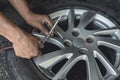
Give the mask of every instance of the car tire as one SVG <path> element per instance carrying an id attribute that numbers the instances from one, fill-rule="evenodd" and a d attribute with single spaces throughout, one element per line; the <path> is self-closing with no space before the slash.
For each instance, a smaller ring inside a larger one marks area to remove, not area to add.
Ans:
<path id="1" fill-rule="evenodd" d="M 109 17 L 113 20 L 119 25 L 120 23 L 120 14 L 119 16 L 120 11 L 119 4 L 120 4 L 119 0 L 114 0 L 116 1 L 110 0 L 103 0 L 105 1 L 97 0 L 44 0 L 46 1 L 42 0 L 37 1 L 32 0 L 30 4 L 32 5 L 32 10 L 37 13 L 48 14 L 48 15 L 58 10 L 67 9 L 73 7 L 79 7 L 85 9 L 89 9 L 98 12 L 98 13 L 107 15 L 107 17 Z M 7 61 L 8 71 L 10 78 L 10 80 L 49 80 L 49 78 L 45 76 L 42 72 L 40 72 L 33 62 L 33 60 L 29 60 L 20 58 L 16 56 L 14 50 L 12 49 L 8 50 L 4 53 L 7 53 L 7 57 L 6 55 Z M 25 30 L 30 33 L 31 33 L 32 29 L 29 25 L 27 25 L 19 14 L 11 7 L 10 7 L 8 8 L 7 8 L 3 11 L 6 16 L 7 16 L 17 24 L 19 25 Z M 3 45 L 3 47 L 5 47 L 13 44 L 10 43 L 10 42 L 3 37 L 1 37 L 1 40 L 6 42 Z M 120 77 L 117 77 L 117 79 L 112 79 L 115 80 L 120 80 Z M 82 80 L 84 80 L 83 78 Z M 111 78 L 110 80 L 112 80 Z"/>

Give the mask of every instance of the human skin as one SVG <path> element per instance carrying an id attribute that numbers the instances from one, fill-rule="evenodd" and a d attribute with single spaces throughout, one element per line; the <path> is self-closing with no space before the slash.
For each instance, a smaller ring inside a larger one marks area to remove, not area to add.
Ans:
<path id="1" fill-rule="evenodd" d="M 0 34 L 7 38 L 9 40 L 13 43 L 13 47 L 15 51 L 15 54 L 20 57 L 30 59 L 33 57 L 37 56 L 42 54 L 40 50 L 38 49 L 40 48 L 44 47 L 43 46 L 41 42 L 41 40 L 36 37 L 31 35 L 32 34 L 27 33 L 20 28 L 15 24 L 12 22 L 6 17 L 1 13 L 0 14 Z M 9 1 L 16 9 L 21 15 L 25 20 L 26 22 L 27 23 L 32 26 L 39 29 L 39 31 L 40 29 L 42 33 L 43 31 L 43 34 L 47 35 L 48 34 L 48 30 L 44 27 L 44 22 L 45 24 L 46 22 L 51 30 L 52 23 L 50 19 L 45 15 L 33 13 L 29 8 L 27 3 L 26 0 L 9 0 Z"/>
<path id="2" fill-rule="evenodd" d="M 0 34 L 7 38 L 9 40 L 13 43 L 13 47 L 17 56 L 24 58 L 30 59 L 32 57 L 40 55 L 41 53 L 39 50 L 39 48 L 43 46 L 44 45 L 40 44 L 40 40 L 38 38 L 31 35 L 27 33 L 21 29 L 16 25 L 5 17 L 1 12 L 0 15 Z"/>
<path id="3" fill-rule="evenodd" d="M 28 24 L 34 27 L 40 29 L 38 30 L 42 30 L 40 31 L 46 35 L 48 34 L 48 31 L 43 24 L 46 23 L 47 23 L 49 28 L 51 29 L 52 25 L 52 23 L 50 19 L 48 19 L 50 18 L 45 15 L 40 14 L 36 14 L 30 10 L 26 1 L 27 0 L 9 0 L 9 1 L 14 7 L 21 15 L 25 20 Z"/>

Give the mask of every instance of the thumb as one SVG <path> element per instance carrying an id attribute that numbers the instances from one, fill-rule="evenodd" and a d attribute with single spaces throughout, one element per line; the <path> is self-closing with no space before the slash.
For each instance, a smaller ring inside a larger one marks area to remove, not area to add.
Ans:
<path id="1" fill-rule="evenodd" d="M 39 28 L 41 32 L 45 35 L 47 35 L 49 33 L 47 29 L 46 29 L 44 25 L 39 24 Z"/>
<path id="2" fill-rule="evenodd" d="M 39 43 L 39 48 L 43 48 L 44 46 L 41 41 L 37 42 Z"/>

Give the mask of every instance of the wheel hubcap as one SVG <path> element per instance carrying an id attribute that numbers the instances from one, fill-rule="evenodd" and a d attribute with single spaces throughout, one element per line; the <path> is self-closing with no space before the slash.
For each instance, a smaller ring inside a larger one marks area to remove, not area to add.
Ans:
<path id="1" fill-rule="evenodd" d="M 120 36 L 120 31 L 118 27 L 117 29 L 118 24 L 115 23 L 109 19 L 100 14 L 96 12 L 82 9 L 75 9 L 71 8 L 73 9 L 68 9 L 57 11 L 51 14 L 50 15 L 53 20 L 56 21 L 59 16 L 61 15 L 63 16 L 56 28 L 57 32 L 56 33 L 57 36 L 55 36 L 47 41 L 45 48 L 46 52 L 41 56 L 34 58 L 33 61 L 39 70 L 45 75 L 49 78 L 55 80 L 86 80 L 113 80 L 119 75 L 120 67 Z M 45 37 L 44 36 L 40 34 L 36 33 L 33 34 L 43 39 Z M 80 61 L 80 65 L 74 70 L 75 65 L 77 65 Z M 56 47 L 50 47 L 46 45 L 49 44 Z M 82 68 L 79 70 L 76 69 L 80 67 L 81 64 Z M 74 73 L 75 71 L 75 76 L 73 73 L 70 77 L 70 72 Z M 112 59 L 110 56 L 108 55 L 112 55 Z M 81 72 L 77 74 L 77 71 Z M 86 71 L 84 71 L 80 70 L 82 69 Z M 53 50 L 53 48 L 55 49 L 57 50 Z"/>
<path id="2" fill-rule="evenodd" d="M 81 38 L 77 38 L 73 40 L 73 43 L 74 47 L 79 48 L 83 48 L 85 45 L 85 41 Z"/>

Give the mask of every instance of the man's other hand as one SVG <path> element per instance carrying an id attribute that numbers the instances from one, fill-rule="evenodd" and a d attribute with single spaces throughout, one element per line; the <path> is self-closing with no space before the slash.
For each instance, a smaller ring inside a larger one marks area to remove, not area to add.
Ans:
<path id="1" fill-rule="evenodd" d="M 48 30 L 45 26 L 44 24 L 48 24 L 47 25 L 50 30 L 52 27 L 52 22 L 48 16 L 44 15 L 37 14 L 33 13 L 29 13 L 28 15 L 24 17 L 25 21 L 30 25 L 38 29 L 45 35 L 47 35 L 49 31 Z"/>
<path id="2" fill-rule="evenodd" d="M 15 51 L 15 54 L 19 57 L 30 59 L 33 57 L 35 57 L 39 55 L 41 55 L 41 53 L 39 49 L 40 48 L 44 47 L 43 46 L 41 43 L 40 39 L 27 33 L 24 34 L 26 35 L 22 35 L 21 37 L 22 38 L 18 40 L 13 42 L 13 46 Z"/>

